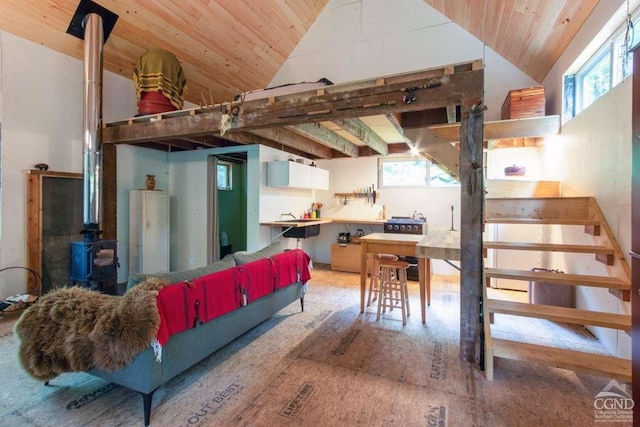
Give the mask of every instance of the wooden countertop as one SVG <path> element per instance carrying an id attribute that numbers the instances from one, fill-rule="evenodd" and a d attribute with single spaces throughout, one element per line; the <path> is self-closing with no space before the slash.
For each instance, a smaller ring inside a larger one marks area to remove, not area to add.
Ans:
<path id="1" fill-rule="evenodd" d="M 293 220 L 295 219 L 287 220 L 274 221 L 268 222 L 263 222 L 259 225 L 277 226 L 286 227 L 307 227 L 307 226 L 331 223 L 332 221 L 331 219 L 327 219 L 319 218 L 321 219 L 309 220 Z"/>
<path id="2" fill-rule="evenodd" d="M 333 223 L 356 224 L 365 224 L 382 225 L 388 220 L 384 219 L 371 219 L 351 218 L 329 218 Z"/>
<path id="3" fill-rule="evenodd" d="M 360 237 L 360 242 L 366 241 L 368 243 L 376 243 L 397 244 L 401 245 L 402 244 L 412 243 L 417 245 L 425 236 L 418 234 L 410 234 L 388 233 L 372 233 L 364 236 Z"/>
<path id="4" fill-rule="evenodd" d="M 360 242 L 374 243 L 393 244 L 399 245 L 416 244 L 416 252 L 415 256 L 423 258 L 454 260 L 460 260 L 460 231 L 441 228 L 429 228 L 427 235 L 406 234 L 394 233 L 373 233 L 360 237 Z"/>
<path id="5" fill-rule="evenodd" d="M 362 224 L 383 225 L 386 221 L 386 219 L 371 219 L 349 218 L 321 218 L 314 220 L 284 220 L 261 222 L 260 225 L 294 227 L 301 227 L 318 224 L 334 223 L 349 224 Z"/>
<path id="6" fill-rule="evenodd" d="M 417 245 L 417 249 L 416 256 L 433 259 L 461 260 L 460 249 L 460 231 L 443 228 L 429 228 L 427 235 L 424 236 Z"/>

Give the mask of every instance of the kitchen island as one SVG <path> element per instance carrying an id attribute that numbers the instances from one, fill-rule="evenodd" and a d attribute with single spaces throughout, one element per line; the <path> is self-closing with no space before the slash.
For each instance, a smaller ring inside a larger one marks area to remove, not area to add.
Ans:
<path id="1" fill-rule="evenodd" d="M 426 305 L 430 305 L 430 287 L 431 259 L 460 260 L 460 231 L 437 228 L 428 230 L 426 235 L 387 233 L 373 233 L 360 238 L 361 251 L 360 300 L 361 314 L 365 309 L 365 301 L 367 274 L 366 266 L 368 253 L 376 254 L 381 253 L 418 257 L 418 273 L 422 323 L 426 324 Z"/>
<path id="2" fill-rule="evenodd" d="M 417 245 L 425 236 L 417 234 L 377 233 L 372 233 L 360 238 L 361 254 L 360 267 L 360 312 L 363 313 L 365 309 L 365 300 L 367 276 L 367 270 L 366 266 L 368 253 L 377 254 L 382 253 L 407 256 L 417 256 Z M 427 258 L 421 257 L 418 261 L 418 270 L 421 310 L 422 324 L 426 324 L 426 304 L 430 304 L 430 289 L 429 292 L 429 299 L 425 301 L 427 284 L 430 274 L 430 264 Z"/>

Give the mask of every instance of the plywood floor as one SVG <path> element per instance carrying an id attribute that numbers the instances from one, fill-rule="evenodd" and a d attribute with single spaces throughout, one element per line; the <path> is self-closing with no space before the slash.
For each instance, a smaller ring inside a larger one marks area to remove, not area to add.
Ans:
<path id="1" fill-rule="evenodd" d="M 373 307 L 359 315 L 359 275 L 333 272 L 316 265 L 305 301 L 305 312 L 299 312 L 299 303 L 293 303 L 272 318 L 160 388 L 154 395 L 151 426 L 475 426 L 594 426 L 594 397 L 611 379 L 514 361 L 498 360 L 494 382 L 487 382 L 478 367 L 459 362 L 459 283 L 457 277 L 434 276 L 432 302 L 427 311 L 427 325 L 420 323 L 417 283 L 410 285 L 412 315 L 404 328 L 397 309 L 376 322 Z M 52 381 L 49 388 L 32 379 L 19 367 L 16 357 L 17 344 L 12 333 L 13 317 L 0 318 L 0 426 L 143 426 L 142 399 L 138 394 L 83 373 L 65 374 Z M 511 318 L 495 331 L 497 335 L 536 342 L 555 341 L 558 345 L 604 353 L 604 348 L 585 330 L 537 320 L 521 322 Z"/>

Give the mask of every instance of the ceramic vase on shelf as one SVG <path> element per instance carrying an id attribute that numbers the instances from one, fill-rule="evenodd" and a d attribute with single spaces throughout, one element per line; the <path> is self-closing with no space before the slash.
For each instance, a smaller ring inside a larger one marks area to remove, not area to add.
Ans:
<path id="1" fill-rule="evenodd" d="M 149 190 L 155 190 L 156 181 L 155 179 L 155 175 L 149 174 L 147 174 L 146 177 L 146 189 Z"/>

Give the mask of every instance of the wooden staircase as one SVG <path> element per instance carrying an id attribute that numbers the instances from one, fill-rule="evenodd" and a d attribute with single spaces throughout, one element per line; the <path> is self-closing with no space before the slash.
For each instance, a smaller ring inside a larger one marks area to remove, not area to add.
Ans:
<path id="1" fill-rule="evenodd" d="M 517 270 L 498 268 L 484 268 L 485 283 L 488 288 L 491 278 L 499 278 L 532 282 L 605 288 L 625 302 L 630 300 L 631 272 L 622 252 L 597 203 L 593 197 L 549 198 L 487 198 L 485 208 L 485 224 L 550 224 L 580 226 L 584 227 L 584 232 L 593 236 L 594 245 L 572 244 L 486 241 L 482 244 L 486 255 L 488 251 L 508 250 L 594 254 L 593 262 L 602 262 L 606 266 L 607 276 L 576 274 L 560 274 L 553 272 Z M 491 332 L 495 313 L 548 320 L 552 321 L 609 328 L 631 332 L 631 316 L 546 305 L 487 299 L 487 290 L 485 286 L 483 310 L 485 341 L 485 369 L 488 380 L 493 379 L 495 357 L 542 363 L 563 368 L 631 381 L 631 361 L 626 359 L 559 348 L 493 338 Z"/>

